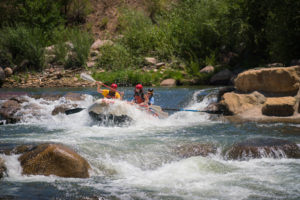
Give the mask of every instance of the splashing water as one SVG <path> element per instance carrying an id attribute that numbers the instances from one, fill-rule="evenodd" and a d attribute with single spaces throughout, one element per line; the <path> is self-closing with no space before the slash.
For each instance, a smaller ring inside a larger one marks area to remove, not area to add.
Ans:
<path id="1" fill-rule="evenodd" d="M 79 107 L 88 108 L 95 100 L 94 95 L 88 94 L 83 101 L 69 101 L 63 98 L 53 101 L 48 101 L 41 99 L 35 99 L 28 97 L 28 102 L 23 103 L 23 108 L 20 112 L 24 113 L 21 124 L 0 126 L 0 144 L 11 144 L 12 146 L 29 143 L 40 143 L 49 142 L 62 143 L 70 146 L 89 162 L 92 168 L 90 172 L 91 178 L 85 179 L 69 179 L 52 176 L 24 176 L 17 155 L 6 156 L 2 154 L 8 169 L 8 176 L 1 182 L 0 195 L 10 196 L 20 199 L 76 199 L 82 197 L 103 196 L 108 199 L 263 199 L 296 199 L 300 197 L 300 164 L 299 160 L 284 158 L 284 154 L 278 159 L 266 157 L 259 159 L 252 159 L 244 161 L 225 160 L 221 154 L 224 149 L 238 141 L 254 137 L 271 137 L 288 139 L 300 143 L 298 133 L 300 127 L 283 124 L 271 126 L 264 126 L 251 123 L 243 124 L 233 124 L 210 120 L 209 115 L 205 113 L 185 112 L 170 113 L 169 117 L 165 119 L 158 119 L 133 106 L 117 101 L 115 106 L 125 110 L 133 119 L 134 123 L 124 127 L 107 127 L 95 125 L 89 115 L 87 109 L 72 115 L 59 114 L 54 116 L 51 113 L 54 108 L 62 104 L 75 104 Z M 159 89 L 155 92 L 157 103 L 163 107 L 172 107 L 202 110 L 209 104 L 216 101 L 215 93 L 216 89 Z M 218 148 L 218 152 L 207 157 L 198 156 L 187 158 L 181 158 L 174 151 L 178 145 L 192 143 L 215 144 Z M 34 110 L 31 105 L 36 105 Z"/>

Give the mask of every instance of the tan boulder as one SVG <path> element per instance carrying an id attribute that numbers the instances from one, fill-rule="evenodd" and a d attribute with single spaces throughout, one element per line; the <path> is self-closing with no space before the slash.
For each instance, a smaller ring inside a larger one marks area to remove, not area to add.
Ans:
<path id="1" fill-rule="evenodd" d="M 267 99 L 263 106 L 262 111 L 263 114 L 269 116 L 291 116 L 294 114 L 295 110 L 296 99 L 293 97 L 278 97 L 274 98 L 267 98 Z"/>
<path id="2" fill-rule="evenodd" d="M 225 115 L 229 115 L 238 114 L 242 113 L 248 110 L 263 104 L 265 102 L 265 98 L 264 95 L 263 95 L 258 92 L 254 92 L 250 94 L 238 94 L 233 92 L 229 92 L 224 94 L 219 104 L 219 108 L 223 111 Z"/>
<path id="3" fill-rule="evenodd" d="M 160 84 L 160 86 L 165 86 L 169 87 L 176 86 L 176 80 L 174 79 L 167 79 L 163 80 Z"/>
<path id="4" fill-rule="evenodd" d="M 296 94 L 299 88 L 300 78 L 300 66 L 295 66 L 291 67 L 282 67 L 274 68 L 256 69 L 246 71 L 238 75 L 235 81 L 235 86 L 237 90 L 244 92 L 250 92 L 257 91 L 269 93 L 287 93 Z"/>
<path id="5" fill-rule="evenodd" d="M 145 60 L 147 64 L 157 65 L 155 64 L 157 64 L 157 60 L 155 58 L 151 57 L 145 57 Z"/>
<path id="6" fill-rule="evenodd" d="M 4 71 L 6 76 L 8 77 L 12 75 L 13 74 L 13 70 L 11 68 L 7 67 L 4 69 Z"/>
<path id="7" fill-rule="evenodd" d="M 44 176 L 54 175 L 62 177 L 84 178 L 88 178 L 89 176 L 88 170 L 91 168 L 87 161 L 71 149 L 65 146 L 58 144 L 42 144 L 37 146 L 31 151 L 25 153 L 21 156 L 19 158 L 20 163 L 23 168 L 23 174 L 31 175 L 46 175 Z"/>
<path id="8" fill-rule="evenodd" d="M 92 44 L 91 49 L 92 50 L 99 50 L 102 46 L 107 45 L 113 45 L 113 42 L 110 40 L 102 40 L 98 39 Z"/>
<path id="9" fill-rule="evenodd" d="M 214 71 L 214 67 L 210 65 L 207 66 L 203 68 L 198 72 L 202 73 L 206 73 L 207 74 L 215 72 Z"/>

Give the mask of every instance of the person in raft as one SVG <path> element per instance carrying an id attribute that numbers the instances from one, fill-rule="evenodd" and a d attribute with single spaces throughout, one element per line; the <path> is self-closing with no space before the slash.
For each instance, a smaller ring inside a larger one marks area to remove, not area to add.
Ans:
<path id="1" fill-rule="evenodd" d="M 147 95 L 144 95 L 143 88 L 144 87 L 140 84 L 137 84 L 134 91 L 134 95 L 133 102 L 137 104 L 143 105 L 147 105 L 149 100 Z"/>
<path id="2" fill-rule="evenodd" d="M 111 86 L 110 90 L 105 89 L 101 89 L 101 87 L 103 84 L 104 83 L 98 81 L 96 82 L 97 86 L 97 92 L 102 94 L 105 97 L 103 98 L 112 99 L 118 99 L 122 100 L 122 96 L 123 98 L 124 93 L 120 93 L 116 91 L 117 87 L 117 84 L 113 83 Z"/>
<path id="3" fill-rule="evenodd" d="M 148 105 L 153 105 L 154 103 L 154 96 L 153 95 L 154 91 L 151 87 L 150 90 L 149 88 L 147 93 L 148 101 Z"/>

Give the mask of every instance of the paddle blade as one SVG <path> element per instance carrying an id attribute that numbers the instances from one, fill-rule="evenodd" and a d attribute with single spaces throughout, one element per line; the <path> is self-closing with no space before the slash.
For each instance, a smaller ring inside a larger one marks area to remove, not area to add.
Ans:
<path id="1" fill-rule="evenodd" d="M 85 109 L 86 108 L 73 108 L 75 109 L 70 109 L 65 111 L 65 114 L 68 115 L 77 113 Z"/>
<path id="2" fill-rule="evenodd" d="M 95 82 L 95 80 L 89 75 L 85 73 L 81 73 L 80 76 L 82 79 L 92 82 Z"/>

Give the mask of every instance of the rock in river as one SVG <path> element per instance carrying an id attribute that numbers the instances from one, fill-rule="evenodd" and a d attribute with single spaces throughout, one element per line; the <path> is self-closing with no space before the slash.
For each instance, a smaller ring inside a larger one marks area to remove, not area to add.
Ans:
<path id="1" fill-rule="evenodd" d="M 235 144 L 227 151 L 226 156 L 228 159 L 232 159 L 245 160 L 251 158 L 260 158 L 264 157 L 281 158 L 285 157 L 290 158 L 300 158 L 300 149 L 297 144 L 294 143 L 286 140 L 270 138 L 254 138 L 256 139 L 251 139 L 241 142 Z"/>
<path id="2" fill-rule="evenodd" d="M 258 92 L 254 92 L 250 94 L 239 94 L 232 92 L 228 92 L 230 93 L 225 93 L 221 99 L 219 106 L 220 110 L 226 115 L 238 114 L 246 111 L 264 103 L 266 99 L 263 95 Z"/>
<path id="3" fill-rule="evenodd" d="M 296 94 L 299 88 L 300 78 L 300 66 L 295 66 L 291 67 L 285 67 L 271 68 L 257 69 L 249 70 L 238 75 L 238 76 L 235 80 L 235 85 L 238 90 L 244 92 L 249 92 L 258 91 L 268 93 L 280 93 L 294 95 Z"/>
<path id="4" fill-rule="evenodd" d="M 54 175 L 62 177 L 84 178 L 88 178 L 89 176 L 88 170 L 91 168 L 87 161 L 70 148 L 63 145 L 57 144 L 42 144 L 37 146 L 31 151 L 24 153 L 19 159 L 23 168 L 23 174 L 42 175 Z"/>
<path id="5" fill-rule="evenodd" d="M 217 149 L 214 145 L 210 144 L 187 144 L 179 146 L 175 149 L 176 155 L 177 153 L 180 157 L 189 158 L 187 157 L 198 156 L 209 156 L 207 155 L 216 153 Z"/>
<path id="6" fill-rule="evenodd" d="M 267 98 L 267 99 L 263 106 L 262 111 L 263 114 L 269 116 L 280 116 L 284 117 L 287 116 L 291 116 L 294 114 L 295 110 L 294 108 L 296 104 L 296 98 L 292 97 L 277 97 L 275 98 Z"/>
<path id="7" fill-rule="evenodd" d="M 1 106 L 0 111 L 0 119 L 5 120 L 7 124 L 8 123 L 15 123 L 19 121 L 20 119 L 14 115 L 19 109 L 20 111 L 21 106 L 20 105 L 17 101 L 13 100 L 7 100 L 9 101 L 5 101 Z"/>
<path id="8" fill-rule="evenodd" d="M 6 173 L 7 168 L 6 167 L 3 159 L 0 157 L 0 179 L 4 177 Z"/>

